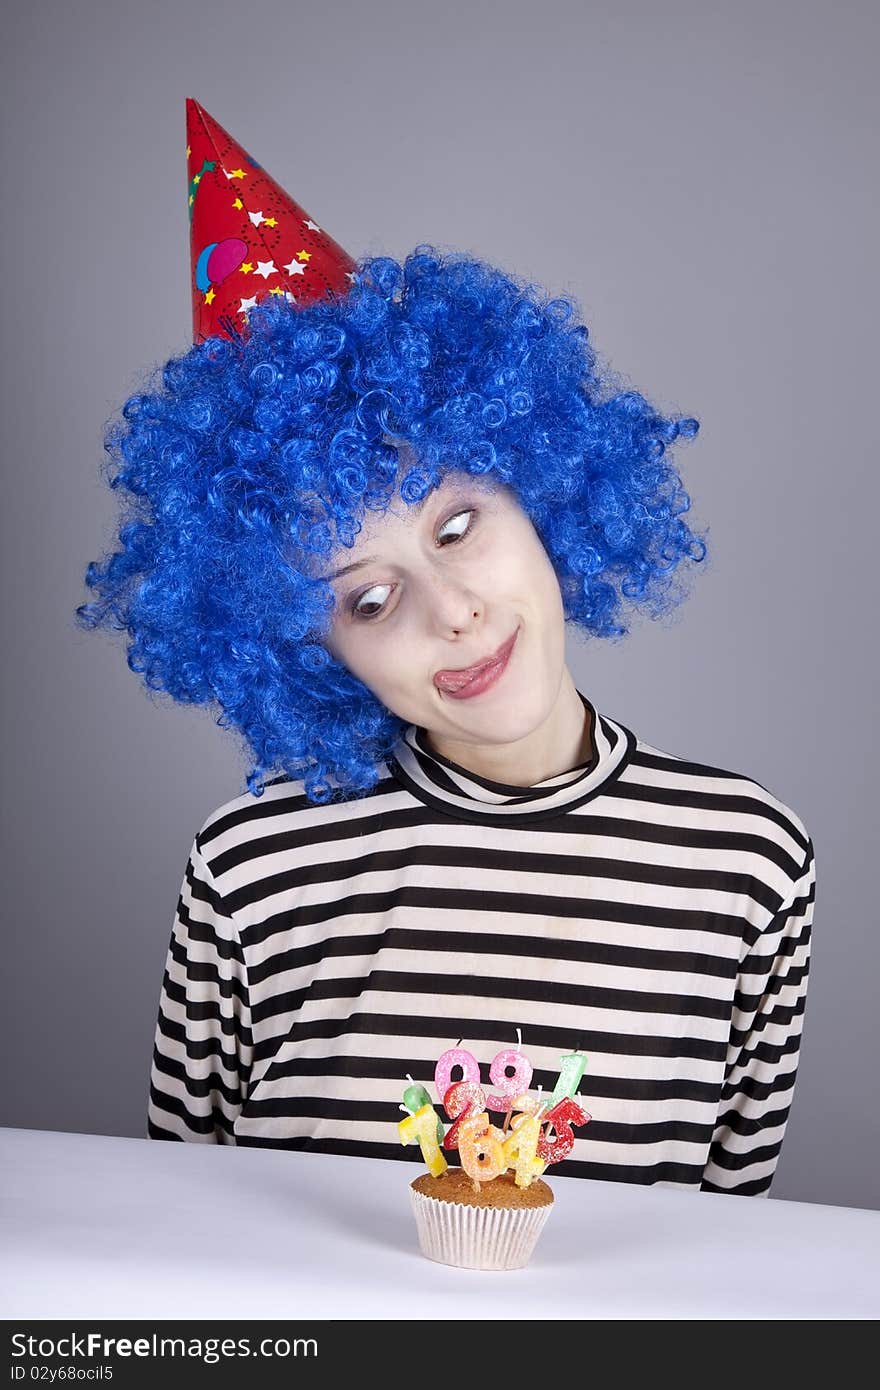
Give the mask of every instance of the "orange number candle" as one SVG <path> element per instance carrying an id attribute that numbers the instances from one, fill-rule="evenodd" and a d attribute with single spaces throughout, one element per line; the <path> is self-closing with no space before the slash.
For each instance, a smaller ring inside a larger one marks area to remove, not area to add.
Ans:
<path id="1" fill-rule="evenodd" d="M 476 1184 L 496 1178 L 506 1169 L 501 1131 L 490 1124 L 487 1111 L 473 1116 L 467 1116 L 461 1120 L 458 1133 L 458 1147 L 461 1166 Z"/>

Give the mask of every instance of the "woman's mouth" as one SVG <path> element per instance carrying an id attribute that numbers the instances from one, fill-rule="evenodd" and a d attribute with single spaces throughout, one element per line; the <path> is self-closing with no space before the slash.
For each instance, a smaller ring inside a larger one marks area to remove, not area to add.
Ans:
<path id="1" fill-rule="evenodd" d="M 518 636 L 518 627 L 510 638 L 490 657 L 483 662 L 471 667 L 458 670 L 442 670 L 435 673 L 434 684 L 442 693 L 453 699 L 467 699 L 482 693 L 494 685 L 505 671 Z"/>

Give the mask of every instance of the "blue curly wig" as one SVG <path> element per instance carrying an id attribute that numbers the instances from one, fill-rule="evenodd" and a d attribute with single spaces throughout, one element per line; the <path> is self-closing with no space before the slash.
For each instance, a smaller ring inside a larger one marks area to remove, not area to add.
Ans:
<path id="1" fill-rule="evenodd" d="M 127 662 L 151 690 L 168 692 L 178 702 L 219 706 L 218 724 L 240 733 L 256 763 L 246 780 L 254 796 L 277 774 L 303 780 L 307 798 L 316 803 L 368 793 L 404 725 L 324 647 L 335 599 L 325 574 L 338 547 L 353 545 L 366 511 L 383 511 L 398 494 L 408 503 L 420 500 L 452 470 L 490 476 L 511 487 L 534 526 L 558 575 L 566 619 L 593 636 L 617 638 L 627 631 L 620 614 L 625 600 L 657 617 L 675 607 L 685 593 L 672 577 L 682 560 L 703 561 L 707 545 L 681 519 L 691 503 L 667 451 L 673 440 L 695 436 L 697 420 L 665 417 L 637 391 L 618 388 L 609 370 L 601 371 L 572 298 L 554 298 L 470 256 L 419 245 L 402 264 L 387 256 L 360 262 L 350 293 L 297 308 L 281 297 L 268 297 L 250 312 L 246 340 L 213 337 L 168 361 L 145 390 L 132 395 L 107 430 L 108 481 L 123 503 L 118 550 L 87 567 L 84 581 L 97 598 L 75 610 L 80 627 L 127 630 Z"/>

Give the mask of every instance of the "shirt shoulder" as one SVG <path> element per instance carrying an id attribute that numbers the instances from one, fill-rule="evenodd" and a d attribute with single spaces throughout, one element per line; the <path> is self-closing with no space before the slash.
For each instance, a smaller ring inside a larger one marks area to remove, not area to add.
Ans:
<path id="1" fill-rule="evenodd" d="M 654 787 L 684 804 L 702 806 L 720 818 L 731 817 L 736 824 L 743 826 L 743 817 L 753 818 L 756 825 L 763 823 L 768 830 L 773 826 L 773 837 L 778 838 L 780 833 L 790 838 L 792 857 L 802 863 L 812 855 L 812 839 L 805 822 L 795 809 L 756 777 L 747 772 L 732 770 L 664 750 L 636 736 L 636 745 L 627 769 L 628 778 Z"/>
<path id="2" fill-rule="evenodd" d="M 333 826 L 375 817 L 388 795 L 401 792 L 400 785 L 383 763 L 376 787 L 365 793 L 339 797 L 318 805 L 308 798 L 303 780 L 281 776 L 266 783 L 260 797 L 246 792 L 225 802 L 207 815 L 195 837 L 195 848 L 209 867 L 226 851 L 237 845 L 282 835 L 288 840 L 319 838 Z"/>

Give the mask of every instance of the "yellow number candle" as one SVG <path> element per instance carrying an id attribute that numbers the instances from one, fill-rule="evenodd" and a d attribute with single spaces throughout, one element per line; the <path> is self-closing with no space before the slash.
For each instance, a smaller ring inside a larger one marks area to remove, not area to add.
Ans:
<path id="1" fill-rule="evenodd" d="M 413 1114 L 400 1121 L 397 1126 L 402 1144 L 406 1145 L 415 1141 L 419 1143 L 423 1159 L 431 1174 L 436 1177 L 442 1175 L 449 1166 L 438 1145 L 437 1125 L 438 1115 L 431 1104 L 424 1104 Z"/>
<path id="2" fill-rule="evenodd" d="M 414 1082 L 410 1074 L 407 1074 L 407 1080 L 412 1084 L 404 1091 L 402 1108 L 411 1115 L 425 1104 L 431 1104 L 430 1095 L 424 1086 Z M 443 1146 L 444 1130 L 442 1120 L 438 1115 L 437 1120 L 437 1139 L 438 1145 Z"/>
<path id="3" fill-rule="evenodd" d="M 542 1174 L 546 1165 L 537 1155 L 537 1147 L 541 1133 L 541 1125 L 538 1113 L 539 1103 L 525 1094 L 514 1099 L 513 1107 L 522 1113 L 515 1115 L 502 1145 L 505 1167 L 510 1166 L 515 1168 L 515 1184 L 520 1187 L 528 1187 L 535 1176 Z"/>

